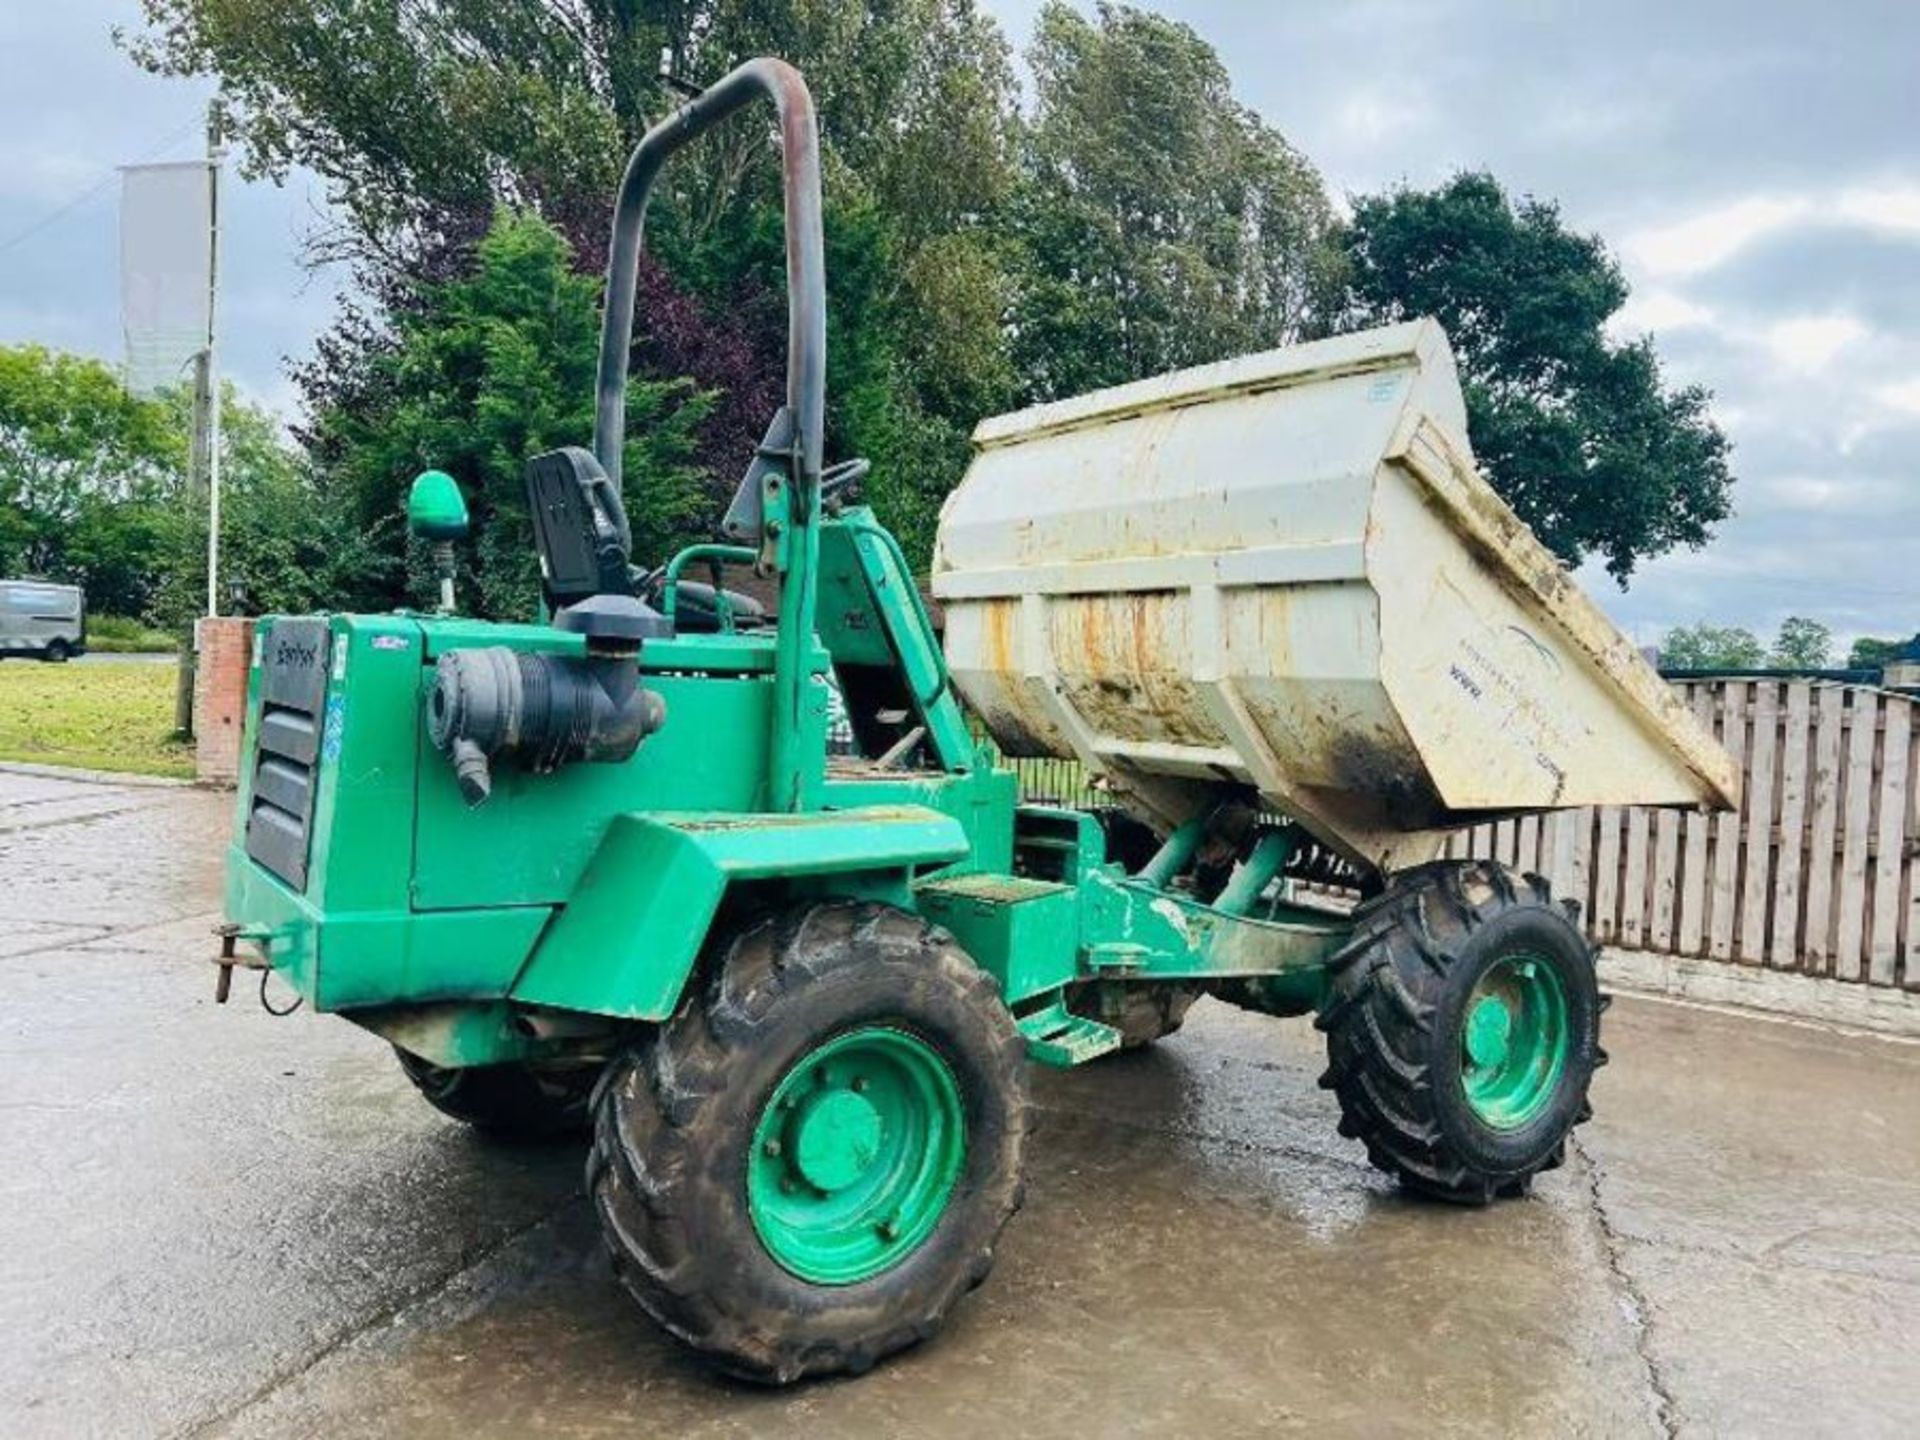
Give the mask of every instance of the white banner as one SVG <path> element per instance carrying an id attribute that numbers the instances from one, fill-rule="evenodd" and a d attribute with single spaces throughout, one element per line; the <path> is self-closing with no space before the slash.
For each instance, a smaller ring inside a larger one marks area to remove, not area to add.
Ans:
<path id="1" fill-rule="evenodd" d="M 188 362 L 208 344 L 211 263 L 212 259 L 210 167 L 204 161 L 124 167 L 121 212 L 121 284 L 127 387 L 137 395 L 186 382 Z"/>

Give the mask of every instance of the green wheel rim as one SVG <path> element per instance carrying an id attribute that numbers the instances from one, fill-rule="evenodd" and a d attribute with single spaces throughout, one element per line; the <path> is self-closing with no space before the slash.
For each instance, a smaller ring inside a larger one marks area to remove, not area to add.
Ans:
<path id="1" fill-rule="evenodd" d="M 1478 1118 L 1496 1130 L 1524 1128 L 1548 1107 L 1565 1072 L 1570 1036 L 1566 991 L 1556 970 L 1543 959 L 1521 953 L 1500 959 L 1481 976 L 1467 1000 L 1461 1034 L 1461 1073 L 1467 1101 Z"/>
<path id="2" fill-rule="evenodd" d="M 959 1084 L 940 1054 L 916 1035 L 875 1025 L 837 1035 L 802 1056 L 776 1086 L 755 1123 L 747 1164 L 747 1195 L 751 1219 L 764 1248 L 783 1268 L 812 1283 L 843 1286 L 865 1280 L 900 1262 L 929 1236 L 949 1203 L 965 1160 L 966 1122 Z"/>

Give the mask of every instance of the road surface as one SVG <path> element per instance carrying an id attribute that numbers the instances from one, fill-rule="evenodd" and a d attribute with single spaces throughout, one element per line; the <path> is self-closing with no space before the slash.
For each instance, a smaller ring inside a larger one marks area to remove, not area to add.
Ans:
<path id="1" fill-rule="evenodd" d="M 0 772 L 0 1097 L 7 1141 L 0 1183 L 0 1435 L 31 1436 L 935 1435 L 1911 1435 L 1920 1409 L 1920 1047 L 1648 1003 L 1621 1002 L 1608 1016 L 1613 1059 L 1572 1159 L 1528 1200 L 1473 1212 L 1404 1199 L 1336 1135 L 1314 1031 L 1203 1002 L 1182 1034 L 1152 1052 L 1035 1078 L 1040 1111 L 1027 1207 L 1008 1230 L 995 1275 L 936 1340 L 863 1378 L 771 1394 L 712 1379 L 661 1336 L 612 1284 L 581 1193 L 578 1149 L 486 1145 L 419 1102 L 380 1043 L 335 1018 L 266 1016 L 243 977 L 225 1010 L 211 1004 L 210 939 L 230 796 Z"/>

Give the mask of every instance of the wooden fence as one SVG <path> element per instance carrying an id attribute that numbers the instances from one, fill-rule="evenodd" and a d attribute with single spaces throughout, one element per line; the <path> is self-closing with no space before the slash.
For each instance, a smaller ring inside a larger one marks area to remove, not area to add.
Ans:
<path id="1" fill-rule="evenodd" d="M 1450 854 L 1488 856 L 1548 876 L 1558 894 L 1580 899 L 1589 932 L 1603 944 L 1779 969 L 1882 986 L 1920 986 L 1920 929 L 1914 924 L 1917 744 L 1913 698 L 1876 689 L 1796 680 L 1726 680 L 1683 684 L 1695 713 L 1731 753 L 1743 774 L 1740 812 L 1711 816 L 1610 806 L 1478 827 L 1455 838 Z"/>
<path id="2" fill-rule="evenodd" d="M 1111 803 L 1111 798 L 1091 787 L 1085 770 L 1077 760 L 1050 758 L 1001 760 L 1013 769 L 1019 777 L 1021 799 L 1035 803 L 1059 805 L 1073 808 L 1088 808 Z"/>
<path id="3" fill-rule="evenodd" d="M 1914 920 L 1920 729 L 1913 698 L 1874 689 L 1796 680 L 1724 680 L 1685 683 L 1679 687 L 1741 768 L 1743 803 L 1739 813 L 1711 816 L 1613 806 L 1478 826 L 1453 838 L 1450 855 L 1490 857 L 1549 877 L 1557 895 L 1578 899 L 1590 934 L 1604 944 L 1891 986 L 1920 987 L 1920 925 Z M 1065 761 L 1022 761 L 1016 763 L 1025 795 L 1073 804 L 1092 800 L 1079 765 Z"/>

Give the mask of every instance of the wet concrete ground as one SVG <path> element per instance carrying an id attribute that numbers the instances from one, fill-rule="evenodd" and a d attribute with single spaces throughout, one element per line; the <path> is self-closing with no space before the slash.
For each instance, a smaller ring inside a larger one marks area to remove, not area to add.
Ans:
<path id="1" fill-rule="evenodd" d="M 267 1017 L 243 983 L 225 1011 L 212 1006 L 208 942 L 229 800 L 200 792 L 0 774 L 0 1435 L 983 1435 L 1911 1435 L 1920 1405 L 1920 1047 L 1626 1000 L 1609 1017 L 1612 1055 L 1576 1155 L 1529 1200 L 1473 1213 L 1404 1200 L 1337 1137 L 1312 1029 L 1202 1004 L 1181 1036 L 1150 1053 L 1036 1078 L 1041 1112 L 1027 1208 L 1009 1229 L 995 1274 L 937 1340 L 862 1379 L 770 1394 L 712 1380 L 655 1331 L 611 1283 L 583 1200 L 577 1151 L 490 1147 L 434 1114 L 410 1092 L 383 1046 L 339 1020 Z"/>

